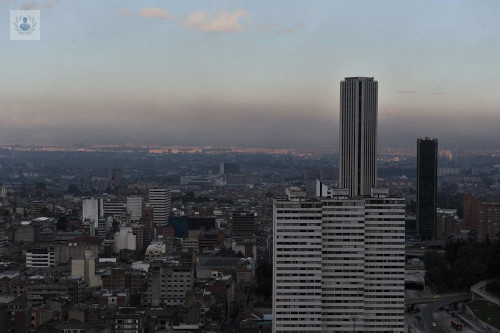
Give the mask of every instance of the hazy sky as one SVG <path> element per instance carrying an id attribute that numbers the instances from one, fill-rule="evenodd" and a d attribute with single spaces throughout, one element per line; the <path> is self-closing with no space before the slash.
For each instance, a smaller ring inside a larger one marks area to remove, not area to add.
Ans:
<path id="1" fill-rule="evenodd" d="M 220 1 L 58 0 L 30 1 L 0 0 L 0 60 L 0 143 L 70 144 L 75 143 L 200 144 L 285 147 L 315 147 L 338 149 L 339 83 L 345 76 L 373 76 L 379 83 L 379 147 L 416 147 L 416 137 L 437 137 L 442 148 L 500 148 L 500 1 L 463 0 L 297 1 Z M 9 13 L 10 9 L 41 9 L 41 41 L 9 41 Z"/>

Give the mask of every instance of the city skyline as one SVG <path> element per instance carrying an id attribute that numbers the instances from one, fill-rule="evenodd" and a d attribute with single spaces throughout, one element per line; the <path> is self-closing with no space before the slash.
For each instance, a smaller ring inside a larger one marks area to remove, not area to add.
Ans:
<path id="1" fill-rule="evenodd" d="M 132 143 L 137 144 L 237 145 L 242 146 L 290 148 L 337 147 L 338 141 L 339 92 L 335 85 L 347 76 L 374 76 L 379 82 L 379 148 L 394 147 L 413 148 L 415 137 L 439 137 L 441 147 L 448 149 L 494 148 L 500 137 L 495 125 L 500 120 L 496 78 L 500 73 L 495 65 L 500 49 L 495 42 L 500 26 L 494 16 L 500 4 L 492 1 L 480 2 L 386 1 L 379 3 L 364 1 L 251 3 L 222 1 L 184 3 L 169 1 L 112 1 L 106 2 L 26 1 L 0 0 L 0 15 L 6 27 L 10 9 L 40 9 L 43 23 L 40 41 L 24 42 L 1 39 L 5 68 L 0 83 L 2 90 L 0 143 L 18 143 L 61 144 L 65 143 L 108 144 Z"/>

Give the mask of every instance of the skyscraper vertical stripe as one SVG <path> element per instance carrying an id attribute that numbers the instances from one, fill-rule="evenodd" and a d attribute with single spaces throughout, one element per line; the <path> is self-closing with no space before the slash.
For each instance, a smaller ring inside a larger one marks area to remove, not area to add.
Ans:
<path id="1" fill-rule="evenodd" d="M 348 188 L 350 196 L 365 196 L 370 195 L 371 188 L 376 186 L 377 109 L 378 82 L 369 77 L 347 77 L 341 84 L 340 119 L 340 159 L 339 182 L 340 188 Z"/>

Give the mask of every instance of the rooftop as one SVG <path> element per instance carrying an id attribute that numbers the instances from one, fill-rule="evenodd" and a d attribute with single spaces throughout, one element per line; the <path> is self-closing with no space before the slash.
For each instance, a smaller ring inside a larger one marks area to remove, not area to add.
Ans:
<path id="1" fill-rule="evenodd" d="M 345 81 L 353 81 L 358 80 L 373 81 L 374 79 L 374 77 L 345 77 Z"/>

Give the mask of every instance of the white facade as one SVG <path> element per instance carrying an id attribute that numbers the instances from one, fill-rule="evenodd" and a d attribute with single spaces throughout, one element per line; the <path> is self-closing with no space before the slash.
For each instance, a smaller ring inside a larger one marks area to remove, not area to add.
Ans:
<path id="1" fill-rule="evenodd" d="M 126 201 L 122 200 L 111 199 L 107 199 L 103 201 L 103 214 L 104 216 L 121 217 L 122 214 L 127 211 L 127 206 Z"/>
<path id="2" fill-rule="evenodd" d="M 142 216 L 142 212 L 143 200 L 142 196 L 128 196 L 127 199 L 127 211 L 131 216 L 131 220 L 134 221 L 138 221 Z"/>
<path id="3" fill-rule="evenodd" d="M 149 189 L 149 201 L 150 205 L 153 209 L 153 224 L 164 225 L 168 223 L 168 218 L 171 208 L 171 188 L 158 188 L 154 189 Z"/>
<path id="4" fill-rule="evenodd" d="M 365 278 L 364 274 L 365 258 L 365 212 L 363 201 L 346 196 L 348 190 L 337 190 L 331 199 L 324 199 L 322 205 L 322 243 L 323 253 L 322 272 L 323 276 L 322 293 L 323 306 L 322 311 L 322 332 L 353 332 L 353 317 L 358 318 L 356 323 L 359 331 L 363 331 L 358 323 L 363 322 L 364 312 L 364 292 Z"/>
<path id="5" fill-rule="evenodd" d="M 82 204 L 82 217 L 84 222 L 88 222 L 96 228 L 98 227 L 98 222 L 99 218 L 103 215 L 103 203 L 101 198 L 84 198 Z"/>
<path id="6" fill-rule="evenodd" d="M 158 260 L 162 258 L 165 255 L 166 251 L 166 244 L 158 240 L 153 240 L 151 244 L 149 245 L 148 246 L 145 252 L 145 260 L 149 261 Z"/>
<path id="7" fill-rule="evenodd" d="M 273 332 L 321 332 L 322 303 L 322 240 L 321 200 L 307 200 L 289 195 L 289 200 L 276 201 L 274 205 L 273 264 Z"/>
<path id="8" fill-rule="evenodd" d="M 404 251 L 405 203 L 403 198 L 391 197 L 386 189 L 373 189 L 370 197 L 349 198 L 347 189 L 336 190 L 329 190 L 330 197 L 319 200 L 280 200 L 274 202 L 273 315 L 273 332 L 305 332 L 310 331 L 333 332 L 352 332 L 355 324 L 357 332 L 404 332 Z"/>
<path id="9" fill-rule="evenodd" d="M 125 227 L 121 226 L 119 231 L 115 233 L 114 238 L 115 246 L 115 250 L 117 253 L 124 249 L 129 250 L 136 250 L 136 236 L 133 232 L 133 228 L 131 227 Z"/>
<path id="10" fill-rule="evenodd" d="M 378 189 L 373 189 L 371 198 L 367 198 L 365 202 L 365 318 L 364 332 L 404 332 L 404 309 L 405 295 L 404 291 L 405 263 L 405 199 L 398 197 L 392 197 Z"/>
<path id="11" fill-rule="evenodd" d="M 40 268 L 55 267 L 55 252 L 53 247 L 43 247 L 41 248 L 34 248 L 27 250 L 26 255 L 26 268 Z"/>
<path id="12" fill-rule="evenodd" d="M 349 77 L 341 82 L 340 101 L 339 176 L 339 187 L 348 189 L 350 195 L 354 197 L 360 195 L 370 195 L 371 188 L 376 186 L 377 109 L 378 82 L 369 77 Z"/>

